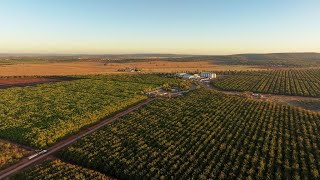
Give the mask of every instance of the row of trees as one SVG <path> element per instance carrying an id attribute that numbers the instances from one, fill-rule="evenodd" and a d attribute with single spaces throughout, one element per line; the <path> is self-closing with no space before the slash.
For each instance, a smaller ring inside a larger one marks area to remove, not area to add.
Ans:
<path id="1" fill-rule="evenodd" d="M 190 178 L 199 179 L 223 179 L 227 178 L 254 179 L 260 178 L 279 179 L 290 179 L 319 178 L 320 164 L 320 114 L 291 107 L 277 104 L 252 100 L 240 97 L 224 95 L 211 90 L 201 89 L 193 92 L 184 97 L 171 100 L 167 99 L 156 100 L 147 106 L 120 119 L 91 135 L 84 138 L 65 150 L 59 153 L 60 157 L 68 161 L 103 172 L 121 179 L 165 178 L 184 179 Z"/>
<path id="2" fill-rule="evenodd" d="M 239 73 L 233 76 L 226 78 L 213 82 L 213 85 L 222 89 L 228 90 L 241 91 L 250 91 L 271 94 L 295 95 L 304 96 L 320 97 L 320 70 L 279 70 L 275 71 L 262 71 L 254 72 L 254 71 Z"/>
<path id="3" fill-rule="evenodd" d="M 69 134 L 73 133 L 85 126 L 96 122 L 115 112 L 119 111 L 148 97 L 143 95 L 143 91 L 153 89 L 160 86 L 165 82 L 173 83 L 179 80 L 165 78 L 155 75 L 98 75 L 96 76 L 78 76 L 79 80 L 55 83 L 43 84 L 31 87 L 15 88 L 0 90 L 0 138 L 7 139 L 31 146 L 42 148 L 52 144 Z"/>
<path id="4" fill-rule="evenodd" d="M 11 179 L 15 180 L 15 179 L 19 180 L 22 179 L 26 180 L 45 179 L 74 179 L 79 180 L 84 179 L 82 180 L 88 179 L 105 180 L 112 179 L 101 173 L 88 169 L 78 166 L 63 162 L 64 161 L 56 160 L 49 160 L 26 171 L 21 173 L 17 174 L 10 178 Z"/>

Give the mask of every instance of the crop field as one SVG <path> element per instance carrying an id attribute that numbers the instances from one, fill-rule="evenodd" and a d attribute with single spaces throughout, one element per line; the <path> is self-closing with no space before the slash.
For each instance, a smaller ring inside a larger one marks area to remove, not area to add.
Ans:
<path id="1" fill-rule="evenodd" d="M 136 111 L 108 125 L 102 129 L 82 139 L 59 153 L 58 156 L 69 162 L 96 170 L 120 179 L 141 179 L 145 178 L 164 179 L 185 179 L 189 178 L 200 179 L 237 179 L 297 179 L 301 178 L 318 179 L 320 171 L 320 114 L 274 103 L 250 100 L 242 97 L 226 95 L 207 89 L 199 89 L 185 96 L 174 99 L 159 99 Z"/>
<path id="2" fill-rule="evenodd" d="M 289 70 L 267 71 L 260 71 L 246 72 L 238 73 L 229 77 L 213 82 L 214 86 L 224 90 L 239 91 L 249 91 L 270 94 L 292 95 L 295 96 L 303 96 L 320 97 L 320 69 L 311 69 L 309 70 Z"/>
<path id="3" fill-rule="evenodd" d="M 0 169 L 2 169 L 4 167 L 17 161 L 23 157 L 29 154 L 30 152 L 26 150 L 16 146 L 8 142 L 2 141 L 0 139 Z"/>
<path id="4" fill-rule="evenodd" d="M 49 160 L 39 165 L 38 165 L 24 172 L 18 174 L 10 178 L 11 179 L 15 180 L 15 179 L 19 180 L 22 179 L 26 180 L 43 179 L 78 179 L 84 179 L 105 180 L 112 179 L 101 173 L 85 168 L 75 165 L 70 164 L 59 160 Z"/>
<path id="5" fill-rule="evenodd" d="M 320 63 L 320 57 L 319 53 L 272 53 L 268 54 L 241 54 L 235 55 L 219 56 L 215 56 L 214 59 L 218 64 L 239 65 L 247 65 L 262 66 L 271 68 L 300 67 L 319 67 Z"/>
<path id="6" fill-rule="evenodd" d="M 207 61 L 193 62 L 183 62 L 163 61 L 159 61 L 133 62 L 120 62 L 116 63 L 94 62 L 66 62 L 52 63 L 24 64 L 0 65 L 0 76 L 32 76 L 36 75 L 41 76 L 66 75 L 79 75 L 98 74 L 102 74 L 119 73 L 118 70 L 128 68 L 136 68 L 140 69 L 144 72 L 168 72 L 191 71 L 198 71 L 196 70 L 204 71 L 213 70 L 217 71 L 238 70 L 247 70 L 262 69 L 255 67 L 250 66 L 232 65 L 220 65 L 212 63 Z"/>
<path id="7" fill-rule="evenodd" d="M 7 139 L 34 147 L 41 148 L 51 145 L 61 138 L 78 131 L 83 127 L 99 121 L 108 116 L 127 107 L 147 98 L 142 91 L 153 89 L 160 86 L 165 82 L 176 82 L 180 80 L 165 78 L 155 75 L 110 75 L 106 76 L 102 75 L 99 76 L 82 76 L 80 80 L 52 83 L 20 88 L 12 88 L 0 90 L 0 138 Z"/>

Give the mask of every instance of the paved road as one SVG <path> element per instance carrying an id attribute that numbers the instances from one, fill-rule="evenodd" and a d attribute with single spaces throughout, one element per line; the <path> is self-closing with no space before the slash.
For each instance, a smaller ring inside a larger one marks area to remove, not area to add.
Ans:
<path id="1" fill-rule="evenodd" d="M 86 129 L 79 132 L 79 133 L 69 137 L 59 142 L 53 146 L 47 149 L 47 153 L 38 156 L 30 160 L 27 158 L 22 159 L 19 163 L 13 165 L 1 171 L 0 172 L 0 180 L 8 177 L 14 173 L 18 172 L 27 167 L 42 160 L 65 147 L 70 145 L 75 142 L 79 139 L 95 131 L 109 123 L 137 109 L 138 109 L 144 105 L 145 105 L 154 100 L 156 98 L 148 98 L 148 99 L 119 113 L 115 114 L 115 115 L 96 124 Z"/>

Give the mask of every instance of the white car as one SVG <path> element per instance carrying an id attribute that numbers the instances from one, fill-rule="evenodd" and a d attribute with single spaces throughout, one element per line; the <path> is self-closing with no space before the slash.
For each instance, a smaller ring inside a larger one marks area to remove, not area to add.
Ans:
<path id="1" fill-rule="evenodd" d="M 38 153 L 39 155 L 42 154 L 46 153 L 47 151 L 48 150 L 43 150 Z"/>
<path id="2" fill-rule="evenodd" d="M 47 152 L 47 150 L 40 150 L 42 151 L 38 152 L 37 153 L 30 156 L 27 158 L 30 160 L 38 156 Z"/>

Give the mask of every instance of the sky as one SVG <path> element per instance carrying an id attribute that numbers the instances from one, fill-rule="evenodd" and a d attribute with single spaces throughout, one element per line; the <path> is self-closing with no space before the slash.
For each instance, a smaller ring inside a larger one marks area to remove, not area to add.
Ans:
<path id="1" fill-rule="evenodd" d="M 0 53 L 52 53 L 115 54 L 149 53 L 200 54 L 225 54 L 248 53 L 293 52 L 320 52 L 320 0 L 314 0 L 0 0 Z"/>

